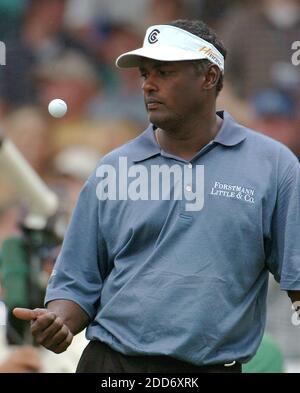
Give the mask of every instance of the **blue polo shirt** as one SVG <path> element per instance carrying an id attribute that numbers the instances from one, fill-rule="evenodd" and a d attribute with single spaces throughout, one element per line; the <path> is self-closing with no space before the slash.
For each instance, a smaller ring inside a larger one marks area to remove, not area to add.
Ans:
<path id="1" fill-rule="evenodd" d="M 89 315 L 91 321 L 87 329 L 87 339 L 104 341 L 115 350 L 128 355 L 166 355 L 198 365 L 230 362 L 234 359 L 245 363 L 255 354 L 264 332 L 266 313 L 266 298 L 269 270 L 284 290 L 300 290 L 300 173 L 298 160 L 284 145 L 240 125 L 227 112 L 217 112 L 224 120 L 221 128 L 215 139 L 199 151 L 189 162 L 162 151 L 156 141 L 152 125 L 135 139 L 108 154 L 103 158 L 82 189 L 67 232 L 60 255 L 48 285 L 45 302 L 57 299 L 73 300 Z M 182 174 L 182 198 L 175 198 L 180 194 L 176 185 L 180 179 L 174 175 L 169 198 L 165 192 L 151 194 L 149 189 L 165 185 L 165 178 L 157 185 L 151 184 L 151 171 L 172 167 Z M 149 173 L 148 187 L 137 183 Z M 199 200 L 193 205 L 192 195 Z"/>

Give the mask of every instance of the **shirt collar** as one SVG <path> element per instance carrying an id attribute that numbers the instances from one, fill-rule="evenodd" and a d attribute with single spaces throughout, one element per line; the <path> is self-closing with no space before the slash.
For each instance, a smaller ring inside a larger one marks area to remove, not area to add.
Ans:
<path id="1" fill-rule="evenodd" d="M 148 128 L 139 136 L 133 141 L 132 151 L 133 155 L 133 162 L 137 162 L 145 160 L 154 156 L 160 154 L 161 150 L 155 138 L 154 131 L 156 127 L 151 123 Z"/>
<path id="2" fill-rule="evenodd" d="M 230 147 L 235 146 L 247 138 L 246 129 L 235 121 L 228 112 L 224 111 L 217 111 L 217 115 L 221 117 L 223 121 L 222 125 L 218 133 L 214 139 L 214 142 L 218 143 L 225 146 Z M 138 162 L 143 161 L 161 153 L 161 149 L 156 140 L 154 133 L 156 127 L 151 123 L 148 128 L 139 136 L 134 140 L 133 140 L 131 145 L 133 157 L 133 162 Z"/>
<path id="3" fill-rule="evenodd" d="M 246 128 L 236 122 L 234 118 L 226 111 L 217 111 L 217 115 L 221 117 L 223 121 L 222 125 L 218 133 L 214 139 L 214 142 L 230 147 L 234 146 L 240 143 L 246 139 L 247 135 Z"/>

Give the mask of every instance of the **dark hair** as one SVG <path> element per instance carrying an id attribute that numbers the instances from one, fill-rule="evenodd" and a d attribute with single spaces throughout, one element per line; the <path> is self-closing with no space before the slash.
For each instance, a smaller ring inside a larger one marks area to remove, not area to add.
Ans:
<path id="1" fill-rule="evenodd" d="M 167 23 L 170 25 L 187 31 L 207 41 L 216 47 L 221 54 L 226 58 L 227 51 L 222 42 L 218 38 L 216 34 L 207 24 L 200 20 L 189 20 L 182 19 Z M 203 59 L 205 60 L 194 61 L 197 71 L 205 71 L 210 64 L 213 64 L 209 60 Z M 223 74 L 221 73 L 218 81 L 216 86 L 216 90 L 217 94 L 222 90 L 223 86 Z"/>

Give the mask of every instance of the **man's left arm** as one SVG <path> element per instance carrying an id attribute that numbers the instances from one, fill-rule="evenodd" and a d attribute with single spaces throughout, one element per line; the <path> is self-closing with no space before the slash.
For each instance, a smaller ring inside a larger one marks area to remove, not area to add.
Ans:
<path id="1" fill-rule="evenodd" d="M 300 168 L 299 161 L 295 158 L 291 160 L 291 156 L 287 154 L 287 150 L 283 148 L 280 162 L 287 165 L 279 165 L 280 172 L 276 207 L 272 219 L 272 247 L 270 255 L 267 261 L 268 268 L 273 274 L 275 278 L 280 284 L 281 289 L 286 291 L 298 313 L 300 308 L 300 235 Z"/>
<path id="2" fill-rule="evenodd" d="M 282 223 L 278 228 L 283 236 L 282 241 L 282 256 L 283 262 L 281 266 L 281 286 L 283 290 L 285 288 L 295 310 L 300 318 L 300 285 L 299 281 L 300 277 L 300 239 L 299 235 L 300 231 L 300 211 L 299 207 L 300 201 L 300 168 L 299 163 L 291 169 L 282 185 L 279 195 L 283 195 L 281 209 L 281 214 L 278 221 Z"/>

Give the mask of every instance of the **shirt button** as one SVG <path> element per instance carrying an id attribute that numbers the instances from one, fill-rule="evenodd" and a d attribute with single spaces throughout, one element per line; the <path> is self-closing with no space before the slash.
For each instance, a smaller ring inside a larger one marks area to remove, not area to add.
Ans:
<path id="1" fill-rule="evenodd" d="M 188 165 L 189 170 L 190 169 L 192 169 L 192 164 L 190 162 Z"/>
<path id="2" fill-rule="evenodd" d="M 191 192 L 192 191 L 192 187 L 189 185 L 186 186 L 186 191 Z"/>

